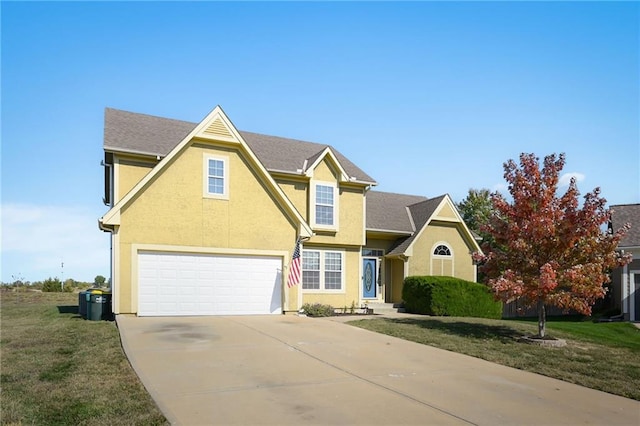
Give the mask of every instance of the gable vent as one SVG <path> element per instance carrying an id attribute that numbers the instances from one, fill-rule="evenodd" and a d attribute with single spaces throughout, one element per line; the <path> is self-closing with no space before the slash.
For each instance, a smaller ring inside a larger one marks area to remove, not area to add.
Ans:
<path id="1" fill-rule="evenodd" d="M 203 132 L 204 133 L 211 136 L 221 136 L 227 138 L 233 138 L 232 134 L 231 134 L 226 126 L 220 118 L 215 119 Z"/>

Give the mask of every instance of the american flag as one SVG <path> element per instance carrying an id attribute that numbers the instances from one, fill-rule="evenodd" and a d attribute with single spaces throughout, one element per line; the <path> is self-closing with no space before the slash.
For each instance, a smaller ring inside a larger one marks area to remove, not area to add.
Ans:
<path id="1" fill-rule="evenodd" d="M 289 273 L 287 283 L 288 287 L 292 287 L 300 283 L 301 273 L 301 241 L 298 237 L 295 247 L 291 263 L 289 267 Z"/>

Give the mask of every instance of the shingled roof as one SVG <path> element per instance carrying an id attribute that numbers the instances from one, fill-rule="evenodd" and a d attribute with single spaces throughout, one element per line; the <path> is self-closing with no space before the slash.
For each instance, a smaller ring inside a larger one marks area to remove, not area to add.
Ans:
<path id="1" fill-rule="evenodd" d="M 430 199 L 408 206 L 408 208 L 417 231 L 419 231 L 424 227 L 442 201 L 447 195 L 441 195 L 441 196 Z M 414 234 L 401 241 L 398 241 L 398 244 L 389 251 L 388 255 L 403 254 L 418 235 L 416 231 Z"/>
<path id="2" fill-rule="evenodd" d="M 196 127 L 197 123 L 183 121 L 124 111 L 106 107 L 105 117 L 104 150 L 109 151 L 134 153 L 164 157 L 177 145 Z M 329 147 L 349 177 L 361 182 L 365 182 L 375 184 L 375 180 L 345 157 L 337 150 L 329 145 L 272 136 L 243 131 L 238 131 L 244 140 L 267 170 L 291 173 L 299 173 L 305 164 L 305 159 L 309 165 L 328 147 Z"/>
<path id="3" fill-rule="evenodd" d="M 414 232 L 416 229 L 412 223 L 412 219 L 409 215 L 408 206 L 425 201 L 426 197 L 393 193 L 374 191 L 368 191 L 366 199 L 367 216 L 366 219 L 366 228 L 371 230 L 392 231 L 409 234 Z"/>
<path id="4" fill-rule="evenodd" d="M 627 223 L 631 224 L 631 227 L 623 239 L 620 241 L 619 246 L 621 248 L 640 247 L 640 204 L 627 204 L 625 205 L 614 205 L 610 206 L 613 212 L 611 216 L 611 225 L 614 232 L 615 232 Z"/>

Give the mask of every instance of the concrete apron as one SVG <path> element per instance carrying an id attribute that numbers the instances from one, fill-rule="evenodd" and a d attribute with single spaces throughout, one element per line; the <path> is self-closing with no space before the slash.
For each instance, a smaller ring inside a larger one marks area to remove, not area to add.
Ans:
<path id="1" fill-rule="evenodd" d="M 640 424 L 640 402 L 487 362 L 482 360 L 371 332 L 330 320 L 281 315 L 267 316 L 146 318 L 119 315 L 117 321 L 126 354 L 147 389 L 169 421 L 175 425 L 236 424 L 465 424 L 492 425 L 503 424 L 526 425 L 624 424 L 635 425 Z"/>

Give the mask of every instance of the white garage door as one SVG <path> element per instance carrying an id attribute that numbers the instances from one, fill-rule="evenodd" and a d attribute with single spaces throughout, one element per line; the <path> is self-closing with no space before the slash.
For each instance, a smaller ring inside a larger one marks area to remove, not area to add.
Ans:
<path id="1" fill-rule="evenodd" d="M 262 314 L 278 314 L 282 312 L 281 289 L 282 289 L 281 258 L 273 257 L 170 253 L 166 252 L 140 252 L 138 256 L 139 286 L 138 315 L 143 316 L 229 315 Z"/>

